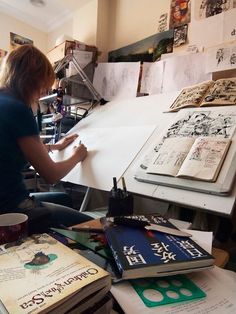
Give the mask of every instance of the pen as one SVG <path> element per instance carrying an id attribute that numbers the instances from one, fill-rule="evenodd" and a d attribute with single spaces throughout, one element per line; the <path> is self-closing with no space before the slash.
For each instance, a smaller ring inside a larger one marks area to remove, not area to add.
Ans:
<path id="1" fill-rule="evenodd" d="M 79 142 L 79 145 L 83 144 L 82 143 L 81 139 Z"/>
<path id="2" fill-rule="evenodd" d="M 113 177 L 113 189 L 116 193 L 117 189 L 117 182 L 116 177 Z"/>
<path id="3" fill-rule="evenodd" d="M 125 197 L 127 196 L 127 192 L 126 185 L 124 177 L 121 178 L 122 180 L 123 194 L 124 198 Z"/>

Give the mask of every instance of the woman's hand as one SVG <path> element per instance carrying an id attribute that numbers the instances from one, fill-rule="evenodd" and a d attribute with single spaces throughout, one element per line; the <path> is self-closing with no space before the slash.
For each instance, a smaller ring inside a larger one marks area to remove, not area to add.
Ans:
<path id="1" fill-rule="evenodd" d="M 77 162 L 81 162 L 82 161 L 86 158 L 87 154 L 87 147 L 83 144 L 78 145 L 80 146 L 74 146 L 73 151 L 73 155 L 76 157 L 77 161 Z"/>
<path id="2" fill-rule="evenodd" d="M 78 134 L 72 134 L 70 135 L 69 135 L 65 137 L 60 140 L 54 145 L 56 149 L 60 150 L 58 151 L 62 150 L 70 144 L 77 138 L 78 138 Z"/>

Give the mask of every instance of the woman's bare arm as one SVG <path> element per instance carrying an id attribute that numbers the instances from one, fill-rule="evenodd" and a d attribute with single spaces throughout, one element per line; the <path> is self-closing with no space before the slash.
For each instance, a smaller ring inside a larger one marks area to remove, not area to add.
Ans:
<path id="1" fill-rule="evenodd" d="M 18 139 L 18 144 L 26 159 L 34 168 L 48 183 L 53 184 L 57 182 L 62 178 L 79 162 L 84 160 L 87 155 L 87 148 L 82 144 L 79 146 L 74 148 L 72 155 L 64 161 L 56 162 L 53 161 L 48 154 L 47 148 L 45 146 L 41 141 L 39 136 L 29 136 L 23 137 Z"/>

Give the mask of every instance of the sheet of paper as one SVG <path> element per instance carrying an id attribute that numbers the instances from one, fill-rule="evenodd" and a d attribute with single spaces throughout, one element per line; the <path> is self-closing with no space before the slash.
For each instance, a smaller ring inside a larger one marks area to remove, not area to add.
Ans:
<path id="1" fill-rule="evenodd" d="M 112 62 L 108 63 L 99 63 L 95 70 L 93 84 L 95 88 L 105 100 L 110 100 L 136 97 L 137 93 L 138 84 L 140 68 L 140 62 L 117 62 L 113 63 Z"/>
<path id="2" fill-rule="evenodd" d="M 234 0 L 214 1 L 216 0 L 195 0 L 195 18 L 198 19 L 204 19 L 209 18 L 209 17 L 214 15 L 218 15 L 221 13 L 223 13 L 233 8 L 236 4 Z"/>
<path id="3" fill-rule="evenodd" d="M 152 133 L 155 127 L 153 126 L 140 126 L 136 127 L 96 128 L 78 129 L 79 138 L 64 150 L 60 152 L 56 151 L 51 154 L 52 159 L 56 161 L 60 161 L 70 157 L 74 146 L 79 144 L 80 139 L 88 149 L 88 155 L 82 163 L 78 163 L 71 171 L 70 173 L 63 178 L 62 180 L 98 189 L 107 191 L 111 189 L 113 184 L 112 178 L 115 177 L 120 178 L 148 138 Z"/>
<path id="4" fill-rule="evenodd" d="M 207 54 L 206 72 L 214 72 L 232 69 L 236 69 L 236 44 L 235 42 L 233 43 L 228 43 L 230 44 L 223 43 L 223 44 L 208 48 L 207 51 L 206 56 Z"/>
<path id="5" fill-rule="evenodd" d="M 197 53 L 193 54 L 192 53 L 186 55 L 174 56 L 165 60 L 164 72 L 163 81 L 163 86 L 162 91 L 163 93 L 167 92 L 180 90 L 185 87 L 197 84 L 201 82 L 206 81 L 211 79 L 211 74 L 206 74 L 206 67 L 205 63 L 206 61 L 205 54 L 201 53 Z"/>
<path id="6" fill-rule="evenodd" d="M 209 47 L 215 45 L 222 42 L 223 40 L 223 14 L 216 14 L 218 15 L 210 16 L 210 17 L 198 20 L 196 17 L 191 20 L 191 24 L 189 24 L 189 29 L 188 33 L 189 41 L 190 44 L 203 45 L 201 46 Z M 195 12 L 199 12 L 199 7 L 201 0 L 198 0 L 193 2 L 194 10 Z"/>
<path id="7" fill-rule="evenodd" d="M 213 234 L 212 232 L 202 231 L 187 229 L 181 229 L 181 230 L 189 233 L 192 234 L 192 239 L 196 242 L 204 249 L 209 253 L 211 254 L 212 252 L 212 248 Z"/>
<path id="8" fill-rule="evenodd" d="M 224 42 L 236 40 L 236 25 L 235 20 L 236 12 L 236 8 L 233 9 L 228 11 L 224 13 L 223 20 L 223 41 L 221 42 Z"/>
<path id="9" fill-rule="evenodd" d="M 232 314 L 236 313 L 236 302 L 235 298 L 236 292 L 236 273 L 234 272 L 221 269 L 215 266 L 213 269 L 190 274 L 188 276 L 191 280 L 207 294 L 206 298 L 190 302 L 162 306 L 149 308 L 145 306 L 141 299 L 128 281 L 112 285 L 111 292 L 121 306 L 126 314 L 140 313 L 151 314 L 157 313 L 164 314 L 189 313 L 196 314 L 204 313 L 221 314 Z M 128 301 L 132 299 L 132 303 Z"/>
<path id="10" fill-rule="evenodd" d="M 158 61 L 156 62 L 144 62 L 142 66 L 142 70 L 141 87 L 140 92 L 142 93 L 146 93 L 150 95 L 157 94 L 161 93 L 162 89 L 163 74 L 164 68 L 164 61 Z"/>

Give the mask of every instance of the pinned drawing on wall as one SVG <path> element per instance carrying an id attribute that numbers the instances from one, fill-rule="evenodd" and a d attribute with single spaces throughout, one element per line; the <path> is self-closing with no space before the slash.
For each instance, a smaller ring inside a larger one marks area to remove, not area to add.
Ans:
<path id="1" fill-rule="evenodd" d="M 6 50 L 0 49 L 0 67 L 4 57 L 6 56 L 7 52 Z"/>
<path id="2" fill-rule="evenodd" d="M 223 40 L 220 42 L 224 42 L 236 40 L 236 25 L 235 20 L 236 12 L 236 8 L 224 12 L 223 17 Z M 236 4 L 236 1 L 235 2 Z"/>
<path id="3" fill-rule="evenodd" d="M 151 62 L 155 61 L 159 59 L 163 53 L 168 53 L 173 51 L 173 30 L 169 30 L 164 32 L 155 34 L 137 42 L 121 48 L 116 50 L 110 51 L 108 54 L 108 62 L 135 62 L 140 61 Z"/>
<path id="4" fill-rule="evenodd" d="M 207 18 L 211 16 L 216 15 L 228 10 L 236 7 L 236 1 L 234 0 L 196 0 L 195 5 L 195 11 L 196 19 L 200 19 Z"/>
<path id="5" fill-rule="evenodd" d="M 24 37 L 20 35 L 10 32 L 10 50 L 13 50 L 19 46 L 26 44 L 33 44 L 33 41 L 30 39 Z"/>
<path id="6" fill-rule="evenodd" d="M 234 43 L 230 43 L 228 44 L 224 44 L 208 48 L 206 51 L 207 58 L 206 67 L 206 72 L 211 73 L 209 72 L 214 72 L 226 70 L 235 69 L 236 67 L 236 44 Z"/>
<path id="7" fill-rule="evenodd" d="M 104 99 L 109 100 L 119 99 L 132 98 L 136 97 L 139 77 L 140 66 L 140 62 L 121 62 L 117 63 L 98 63 L 94 73 L 93 84 L 96 89 L 101 95 Z"/>
<path id="8" fill-rule="evenodd" d="M 167 15 L 168 17 L 167 13 L 163 13 L 165 14 L 161 14 L 158 22 L 158 32 L 163 32 L 168 30 L 167 23 Z"/>
<path id="9" fill-rule="evenodd" d="M 160 60 L 161 61 L 153 62 L 145 62 L 142 64 L 142 68 L 141 85 L 140 92 L 146 94 L 152 95 L 154 94 L 158 94 L 162 92 L 162 83 L 164 71 L 164 61 Z"/>
<path id="10" fill-rule="evenodd" d="M 171 0 L 170 13 L 169 29 L 174 28 L 180 26 L 184 24 L 190 23 L 191 19 L 191 13 L 190 0 Z"/>
<path id="11" fill-rule="evenodd" d="M 184 24 L 186 25 L 182 25 L 178 27 L 174 28 L 174 47 L 177 47 L 181 45 L 186 44 L 187 40 L 188 24 Z"/>

